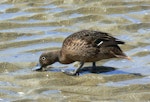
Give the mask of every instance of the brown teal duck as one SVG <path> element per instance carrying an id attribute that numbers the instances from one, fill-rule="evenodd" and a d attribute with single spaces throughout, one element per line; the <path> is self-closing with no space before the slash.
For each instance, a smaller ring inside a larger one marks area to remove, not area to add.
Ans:
<path id="1" fill-rule="evenodd" d="M 95 68 L 96 66 L 96 61 L 99 61 L 104 59 L 115 58 L 121 58 L 130 59 L 129 57 L 125 55 L 118 45 L 118 44 L 122 44 L 126 43 L 114 37 L 107 33 L 98 31 L 86 30 L 81 30 L 83 31 L 76 32 L 66 38 L 64 41 L 61 49 L 56 51 L 46 52 L 41 55 L 39 59 L 40 65 L 41 65 L 40 69 L 36 69 L 38 70 L 42 70 L 48 66 L 56 62 L 59 62 L 63 64 L 68 64 L 78 61 L 81 63 L 79 67 L 75 71 L 71 72 L 64 71 L 64 73 L 68 74 L 69 75 L 79 75 L 80 70 L 86 61 L 87 62 L 92 62 L 93 64 L 92 68 Z"/>

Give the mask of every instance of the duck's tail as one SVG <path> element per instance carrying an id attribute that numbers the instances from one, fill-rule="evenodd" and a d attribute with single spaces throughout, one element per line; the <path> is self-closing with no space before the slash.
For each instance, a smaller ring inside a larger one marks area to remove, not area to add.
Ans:
<path id="1" fill-rule="evenodd" d="M 114 54 L 114 56 L 116 56 L 118 58 L 129 59 L 127 60 L 133 61 L 132 58 L 124 54 L 125 55 L 118 55 Z"/>
<path id="2" fill-rule="evenodd" d="M 131 57 L 127 56 L 120 48 L 119 46 L 115 46 L 113 50 L 110 51 L 112 55 L 113 55 L 118 58 L 120 58 L 127 59 L 132 61 Z"/>

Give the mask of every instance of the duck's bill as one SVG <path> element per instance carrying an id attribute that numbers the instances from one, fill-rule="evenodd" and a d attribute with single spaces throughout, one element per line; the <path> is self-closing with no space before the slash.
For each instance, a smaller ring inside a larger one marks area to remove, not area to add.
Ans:
<path id="1" fill-rule="evenodd" d="M 40 66 L 39 64 L 31 70 L 36 71 L 48 71 L 46 70 L 52 67 L 50 66 Z"/>
<path id="2" fill-rule="evenodd" d="M 35 71 L 39 71 L 43 69 L 41 66 L 38 65 L 36 66 L 31 70 Z"/>

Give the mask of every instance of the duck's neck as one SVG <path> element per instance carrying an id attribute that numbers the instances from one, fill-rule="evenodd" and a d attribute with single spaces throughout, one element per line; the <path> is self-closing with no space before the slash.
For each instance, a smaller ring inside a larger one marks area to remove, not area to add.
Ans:
<path id="1" fill-rule="evenodd" d="M 55 62 L 60 62 L 58 63 L 67 64 L 65 63 L 65 59 L 64 55 L 63 55 L 61 50 L 56 50 L 58 51 L 54 51 L 55 55 L 54 53 L 55 57 Z"/>
<path id="2" fill-rule="evenodd" d="M 65 53 L 62 52 L 62 50 L 57 50 L 52 52 L 53 58 L 54 63 L 57 62 L 64 64 L 69 64 L 74 62 L 74 61 L 67 57 L 66 57 Z"/>
<path id="3" fill-rule="evenodd" d="M 60 62 L 60 50 L 57 50 L 52 52 L 53 57 L 53 61 L 56 62 Z"/>
<path id="4" fill-rule="evenodd" d="M 63 52 L 62 54 L 62 50 L 57 50 L 52 52 L 53 58 L 54 63 L 57 62 L 64 64 L 69 64 L 73 62 L 74 62 L 74 61 L 66 57 L 66 56 Z"/>

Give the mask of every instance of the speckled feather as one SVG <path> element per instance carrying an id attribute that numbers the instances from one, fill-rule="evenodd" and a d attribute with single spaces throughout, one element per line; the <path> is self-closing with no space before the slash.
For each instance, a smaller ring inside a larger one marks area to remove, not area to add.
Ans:
<path id="1" fill-rule="evenodd" d="M 118 45 L 119 44 L 124 44 L 124 42 L 118 39 L 111 36 L 110 34 L 102 32 L 96 31 L 87 30 L 83 30 L 78 32 L 77 32 L 69 36 L 64 40 L 63 45 L 61 51 L 61 55 L 65 64 L 65 59 L 66 60 L 70 60 L 70 62 L 76 61 L 93 62 L 98 61 L 104 59 L 122 56 L 126 56 L 122 51 Z M 67 62 L 69 61 L 66 61 Z"/>

